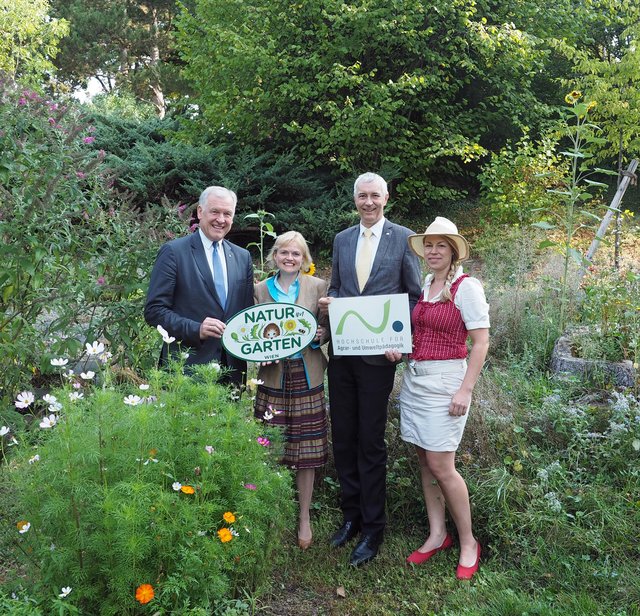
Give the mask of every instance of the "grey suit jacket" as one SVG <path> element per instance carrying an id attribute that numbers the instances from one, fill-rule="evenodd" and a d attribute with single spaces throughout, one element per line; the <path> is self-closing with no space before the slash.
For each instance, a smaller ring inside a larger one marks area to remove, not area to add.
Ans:
<path id="1" fill-rule="evenodd" d="M 177 342 L 181 342 L 182 350 L 190 353 L 186 364 L 199 364 L 221 359 L 222 348 L 219 339 L 211 338 L 200 340 L 200 325 L 207 316 L 225 321 L 239 311 L 253 305 L 253 268 L 250 252 L 224 240 L 223 245 L 227 269 L 228 293 L 225 309 L 223 310 L 213 284 L 213 280 L 199 233 L 195 233 L 169 242 L 160 248 L 151 276 L 144 313 L 146 321 L 153 326 L 161 325 L 177 341 L 168 347 L 164 344 L 161 355 L 161 363 L 167 356 L 178 351 Z M 234 358 L 229 358 L 228 364 L 242 371 L 246 369 L 246 364 Z"/>
<path id="2" fill-rule="evenodd" d="M 349 228 L 337 234 L 334 240 L 333 251 L 332 272 L 328 295 L 335 298 L 407 293 L 409 297 L 409 306 L 411 312 L 419 298 L 422 286 L 419 258 L 410 250 L 407 239 L 414 232 L 407 228 L 390 222 L 386 218 L 370 276 L 361 294 L 360 293 L 355 266 L 356 251 L 360 226 L 359 224 Z M 363 356 L 364 361 L 374 364 L 384 364 L 389 362 L 382 356 Z"/>

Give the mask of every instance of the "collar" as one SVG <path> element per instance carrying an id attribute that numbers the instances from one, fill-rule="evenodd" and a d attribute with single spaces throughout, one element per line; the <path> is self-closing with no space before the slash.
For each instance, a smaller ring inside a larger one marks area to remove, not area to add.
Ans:
<path id="1" fill-rule="evenodd" d="M 452 283 L 456 281 L 459 277 L 463 275 L 463 266 L 459 265 L 455 273 L 453 278 Z M 425 281 L 425 287 L 431 286 L 430 285 L 433 278 L 433 275 L 434 274 L 430 273 L 426 276 Z"/>
<path id="2" fill-rule="evenodd" d="M 382 237 L 382 231 L 386 222 L 384 215 L 378 222 L 373 225 L 370 229 L 372 231 L 372 235 L 378 238 Z M 363 235 L 365 228 L 360 222 L 359 227 L 359 237 Z"/>
<path id="3" fill-rule="evenodd" d="M 205 235 L 199 227 L 198 232 L 202 243 L 205 250 L 211 250 L 214 242 Z M 223 243 L 222 245 L 223 240 L 218 241 L 218 248 L 221 249 L 223 248 Z"/>

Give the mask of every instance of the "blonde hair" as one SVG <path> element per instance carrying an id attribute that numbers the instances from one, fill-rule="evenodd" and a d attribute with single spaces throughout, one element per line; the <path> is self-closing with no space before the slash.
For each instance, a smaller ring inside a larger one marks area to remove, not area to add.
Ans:
<path id="1" fill-rule="evenodd" d="M 454 242 L 444 235 L 443 238 L 452 249 L 452 260 L 439 301 L 445 303 L 452 300 L 451 289 L 454 277 L 460 263 L 458 249 Z"/>
<path id="2" fill-rule="evenodd" d="M 271 269 L 276 269 L 276 266 L 274 257 L 277 251 L 284 246 L 295 242 L 299 247 L 302 253 L 301 272 L 308 272 L 313 260 L 308 245 L 302 234 L 296 231 L 288 231 L 278 236 L 268 254 L 266 260 L 266 265 Z"/>

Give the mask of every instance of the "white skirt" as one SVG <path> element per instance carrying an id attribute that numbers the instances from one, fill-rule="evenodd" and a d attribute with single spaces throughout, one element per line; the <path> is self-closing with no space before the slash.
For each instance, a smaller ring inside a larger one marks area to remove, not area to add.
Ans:
<path id="1" fill-rule="evenodd" d="M 456 451 L 462 438 L 469 412 L 461 416 L 453 416 L 449 414 L 449 407 L 453 396 L 458 390 L 464 378 L 467 367 L 466 359 L 453 359 L 455 360 L 412 361 L 405 367 L 402 386 L 399 398 L 401 413 L 401 436 L 403 440 L 418 446 L 427 451 L 446 452 Z"/>

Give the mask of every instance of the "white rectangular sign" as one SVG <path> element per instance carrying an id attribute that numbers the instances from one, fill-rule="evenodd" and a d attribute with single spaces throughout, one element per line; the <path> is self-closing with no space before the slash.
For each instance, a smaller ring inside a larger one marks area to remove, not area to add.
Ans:
<path id="1" fill-rule="evenodd" d="M 337 355 L 381 355 L 388 349 L 397 349 L 404 353 L 411 353 L 412 345 L 408 294 L 394 294 L 392 295 L 366 296 L 347 298 L 334 298 L 329 305 L 329 312 L 333 353 Z"/>

